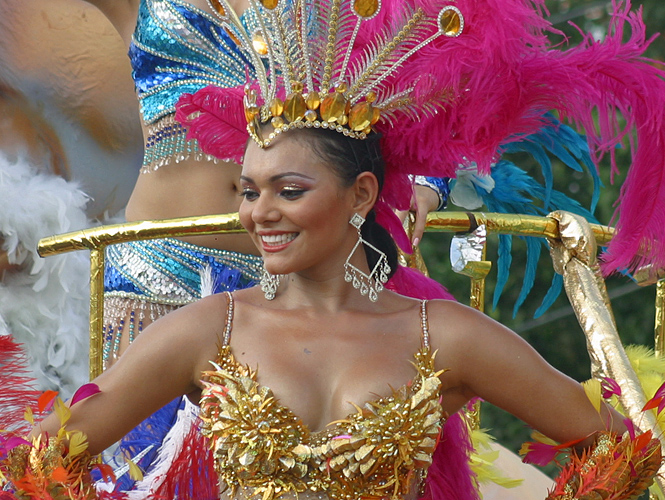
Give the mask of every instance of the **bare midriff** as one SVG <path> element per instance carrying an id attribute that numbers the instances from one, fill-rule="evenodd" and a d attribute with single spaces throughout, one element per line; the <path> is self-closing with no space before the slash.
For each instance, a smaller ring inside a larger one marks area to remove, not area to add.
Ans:
<path id="1" fill-rule="evenodd" d="M 215 162 L 205 159 L 190 158 L 177 163 L 173 162 L 149 173 L 140 174 L 127 206 L 125 214 L 127 221 L 169 219 L 200 215 L 210 215 L 237 212 L 241 201 L 239 185 L 240 166 L 227 162 Z M 258 251 L 247 234 L 220 234 L 180 238 L 183 240 L 200 246 L 258 255 Z"/>

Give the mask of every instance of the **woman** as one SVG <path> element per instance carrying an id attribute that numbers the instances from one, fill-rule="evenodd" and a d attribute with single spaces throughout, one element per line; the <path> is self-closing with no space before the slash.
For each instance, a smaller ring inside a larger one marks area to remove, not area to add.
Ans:
<path id="1" fill-rule="evenodd" d="M 386 253 L 390 268 L 396 265 L 396 247 L 372 218 L 382 181 L 382 162 L 376 136 L 361 142 L 334 132 L 306 130 L 287 133 L 266 150 L 249 142 L 242 173 L 243 200 L 240 209 L 241 221 L 260 250 L 269 273 L 284 276 L 271 301 L 259 287 L 210 296 L 168 315 L 147 328 L 121 359 L 95 381 L 101 392 L 72 406 L 67 429 L 86 433 L 90 451 L 97 454 L 170 399 L 184 393 L 194 401 L 202 400 L 203 432 L 211 438 L 218 472 L 225 485 L 240 495 L 278 497 L 295 493 L 320 499 L 319 492 L 332 498 L 378 493 L 391 480 L 390 498 L 413 498 L 431 461 L 441 421 L 461 408 L 470 398 L 481 397 L 507 410 L 556 440 L 590 442 L 594 433 L 607 428 L 621 434 L 625 429 L 621 416 L 603 404 L 598 414 L 579 384 L 553 369 L 518 336 L 477 311 L 451 301 L 422 302 L 382 290 L 375 302 L 362 297 L 345 276 L 352 267 L 371 276 L 370 245 Z M 366 445 L 370 435 L 377 439 L 372 456 L 380 456 L 374 473 L 353 474 L 362 465 L 354 440 Z M 327 461 L 343 454 L 321 451 L 321 446 L 334 446 L 341 439 L 356 461 L 342 460 L 339 466 Z M 41 434 L 56 435 L 61 424 L 53 414 L 38 426 Z M 366 219 L 359 232 L 349 221 L 359 217 Z M 367 243 L 356 248 L 360 233 Z"/>
<path id="2" fill-rule="evenodd" d="M 174 121 L 175 104 L 182 93 L 195 91 L 211 83 L 224 87 L 233 87 L 244 82 L 246 60 L 224 27 L 210 3 L 204 0 L 182 1 L 133 0 L 127 3 L 113 0 L 89 0 L 108 17 L 128 47 L 141 112 L 145 146 L 143 165 L 125 212 L 127 221 L 163 219 L 200 215 L 237 212 L 239 204 L 239 165 L 202 154 L 197 141 L 185 139 L 186 129 Z M 107 249 L 105 279 L 104 364 L 110 366 L 133 340 L 153 321 L 168 312 L 201 297 L 201 273 L 210 268 L 215 291 L 234 290 L 258 283 L 263 268 L 255 247 L 245 234 L 144 241 L 115 245 Z M 123 442 L 134 456 L 147 449 L 140 465 L 147 469 L 164 439 L 179 439 L 169 433 L 183 404 L 177 400 L 131 433 Z M 445 201 L 432 188 L 422 187 L 419 191 L 419 225 L 424 225 L 425 214 Z M 257 28 L 257 19 L 246 0 L 236 0 L 228 4 L 228 9 L 236 14 L 250 33 Z"/>

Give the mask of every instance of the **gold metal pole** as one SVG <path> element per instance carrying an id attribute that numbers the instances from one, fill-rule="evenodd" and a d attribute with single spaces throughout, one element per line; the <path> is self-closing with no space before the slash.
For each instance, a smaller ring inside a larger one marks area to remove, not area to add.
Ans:
<path id="1" fill-rule="evenodd" d="M 522 236 L 532 236 L 552 238 L 558 237 L 558 229 L 556 221 L 548 217 L 492 213 L 433 212 L 428 215 L 426 228 L 431 231 L 450 232 L 468 232 L 472 226 L 472 218 L 476 219 L 477 225 L 485 224 L 488 233 L 501 234 L 510 234 Z M 590 226 L 598 244 L 603 245 L 607 244 L 614 234 L 614 229 L 604 225 L 592 224 Z"/>
<path id="2" fill-rule="evenodd" d="M 656 283 L 655 324 L 655 352 L 657 357 L 662 357 L 665 353 L 665 279 L 661 279 Z"/>
<path id="3" fill-rule="evenodd" d="M 102 334 L 103 324 L 104 280 L 105 252 L 105 244 L 91 250 L 90 259 L 90 333 L 89 360 L 89 371 L 91 380 L 95 378 L 101 374 L 103 370 L 103 338 Z"/>
<path id="4" fill-rule="evenodd" d="M 38 244 L 38 252 L 40 256 L 45 257 L 75 250 L 90 250 L 102 246 L 139 240 L 169 237 L 180 237 L 190 235 L 206 235 L 220 233 L 240 233 L 245 231 L 239 221 L 237 212 L 228 214 L 190 217 L 177 219 L 131 222 L 127 223 L 103 226 L 47 237 L 40 240 Z"/>

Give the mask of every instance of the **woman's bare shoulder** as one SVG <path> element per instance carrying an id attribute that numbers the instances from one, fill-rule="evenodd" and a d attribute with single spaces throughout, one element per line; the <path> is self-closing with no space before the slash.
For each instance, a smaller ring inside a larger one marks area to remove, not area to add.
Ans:
<path id="1" fill-rule="evenodd" d="M 458 302 L 446 300 L 433 300 L 428 303 L 428 317 L 430 334 L 432 338 L 433 345 L 440 344 L 445 345 L 449 348 L 456 346 L 466 348 L 471 344 L 482 342 L 484 338 L 501 338 L 506 336 L 511 337 L 515 335 L 510 329 L 481 312 Z"/>

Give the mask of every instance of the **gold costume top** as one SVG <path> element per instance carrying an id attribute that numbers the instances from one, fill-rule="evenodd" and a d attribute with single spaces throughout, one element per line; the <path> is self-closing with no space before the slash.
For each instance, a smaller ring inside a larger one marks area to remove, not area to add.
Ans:
<path id="1" fill-rule="evenodd" d="M 370 401 L 342 420 L 332 422 L 322 431 L 312 432 L 291 409 L 280 404 L 269 388 L 258 383 L 256 371 L 239 363 L 232 354 L 229 344 L 233 313 L 233 298 L 228 291 L 229 307 L 223 343 L 214 369 L 203 373 L 204 388 L 201 400 L 202 433 L 210 439 L 217 471 L 221 480 L 233 490 L 239 485 L 245 494 L 268 500 L 287 493 L 320 492 L 335 500 L 365 497 L 384 498 L 400 498 L 412 492 L 423 480 L 438 440 L 444 415 L 440 402 L 440 373 L 434 370 L 434 355 L 429 346 L 426 301 L 421 306 L 422 340 L 414 362 L 416 373 L 412 380 L 388 396 Z"/>

